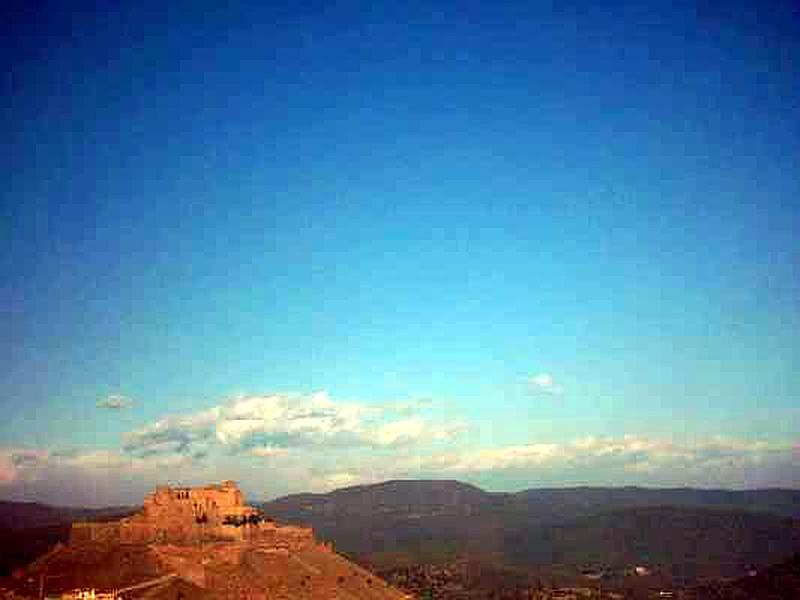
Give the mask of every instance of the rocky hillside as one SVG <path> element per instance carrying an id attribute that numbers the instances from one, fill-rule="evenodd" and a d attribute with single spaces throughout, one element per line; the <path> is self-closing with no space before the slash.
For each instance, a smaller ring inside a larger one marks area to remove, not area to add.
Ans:
<path id="1" fill-rule="evenodd" d="M 127 600 L 139 598 L 198 598 L 221 599 L 235 598 L 308 599 L 330 598 L 376 600 L 400 600 L 406 596 L 370 572 L 334 552 L 330 545 L 318 542 L 310 528 L 277 525 L 246 504 L 234 481 L 197 488 L 160 488 L 146 498 L 143 510 L 119 520 L 108 520 L 116 510 L 88 512 L 67 510 L 33 504 L 6 504 L 3 553 L 12 562 L 9 575 L 0 581 L 0 598 L 39 598 L 45 595 L 59 595 L 77 588 L 118 593 Z M 66 517 L 92 517 L 109 522 L 74 523 L 68 539 Z M 22 567 L 22 562 L 32 550 L 40 551 L 37 559 Z"/>
<path id="2" fill-rule="evenodd" d="M 187 598 L 227 599 L 249 597 L 264 597 L 283 600 L 333 598 L 375 600 L 400 600 L 407 597 L 371 573 L 333 552 L 311 549 L 295 552 L 284 552 L 258 545 L 221 542 L 202 546 L 176 546 L 172 545 L 60 546 L 30 565 L 25 571 L 0 581 L 0 586 L 24 598 L 39 598 L 39 586 L 44 584 L 46 593 L 57 594 L 77 588 L 96 588 L 100 590 L 124 590 L 125 599 L 146 598 L 175 598 L 179 592 Z"/>

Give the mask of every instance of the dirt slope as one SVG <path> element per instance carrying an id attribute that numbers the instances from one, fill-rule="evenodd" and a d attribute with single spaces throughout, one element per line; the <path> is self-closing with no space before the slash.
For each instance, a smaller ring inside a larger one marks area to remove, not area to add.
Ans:
<path id="1" fill-rule="evenodd" d="M 0 587 L 11 589 L 26 597 L 39 597 L 39 587 L 44 582 L 45 594 L 55 594 L 77 588 L 94 588 L 105 591 L 133 588 L 122 593 L 125 600 L 195 598 L 224 599 L 278 599 L 399 600 L 407 598 L 405 594 L 387 585 L 384 581 L 332 551 L 316 548 L 293 552 L 277 551 L 273 548 L 251 544 L 223 542 L 202 546 L 148 545 L 127 545 L 105 546 L 99 545 L 63 546 L 16 576 L 0 582 Z"/>

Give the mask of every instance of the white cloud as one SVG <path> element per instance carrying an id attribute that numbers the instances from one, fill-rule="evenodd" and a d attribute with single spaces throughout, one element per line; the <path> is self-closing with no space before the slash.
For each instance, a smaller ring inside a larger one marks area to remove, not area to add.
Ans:
<path id="1" fill-rule="evenodd" d="M 432 424 L 419 416 L 413 416 L 401 420 L 390 422 L 380 426 L 372 433 L 367 434 L 367 438 L 374 444 L 380 446 L 393 446 L 401 444 L 413 444 L 428 441 L 448 441 L 464 431 L 467 427 L 462 423 L 457 423 L 445 425 Z"/>
<path id="2" fill-rule="evenodd" d="M 408 440 L 413 440 L 418 438 L 425 432 L 426 424 L 422 418 L 416 416 L 394 422 L 388 423 L 378 428 L 374 435 L 374 441 L 381 445 L 389 445 Z"/>
<path id="3" fill-rule="evenodd" d="M 0 484 L 9 483 L 16 481 L 27 476 L 34 475 L 39 467 L 46 461 L 48 455 L 46 451 L 39 450 L 7 448 L 5 449 L 0 449 Z"/>
<path id="4" fill-rule="evenodd" d="M 361 405 L 350 403 L 334 403 L 325 392 L 305 396 L 301 395 L 276 394 L 240 397 L 225 405 L 218 407 L 215 429 L 217 442 L 226 446 L 245 447 L 252 445 L 300 446 L 330 443 L 346 443 L 363 435 L 364 431 L 363 418 L 366 412 Z"/>
<path id="5" fill-rule="evenodd" d="M 127 396 L 119 394 L 114 394 L 98 400 L 96 404 L 97 408 L 102 408 L 116 410 L 129 408 L 134 404 L 131 398 Z"/>
<path id="6" fill-rule="evenodd" d="M 198 473 L 197 465 L 191 457 L 176 455 L 137 457 L 110 450 L 72 451 L 51 451 L 40 449 L 30 449 L 0 448 L 0 497 L 25 501 L 34 500 L 63 505 L 101 506 L 138 503 L 146 492 L 159 483 L 164 483 L 170 478 L 178 481 L 187 479 Z"/>
<path id="7" fill-rule="evenodd" d="M 384 445 L 365 445 L 363 453 L 349 448 L 311 446 L 292 448 L 267 444 L 245 446 L 241 453 L 214 455 L 212 460 L 196 461 L 193 454 L 147 452 L 139 455 L 111 450 L 53 452 L 37 449 L 0 448 L 0 497 L 74 504 L 102 505 L 140 502 L 143 494 L 160 482 L 202 483 L 228 477 L 239 480 L 258 499 L 290 492 L 319 491 L 395 478 L 455 478 L 478 483 L 483 481 L 510 482 L 516 488 L 544 485 L 629 485 L 728 487 L 734 488 L 776 486 L 795 487 L 800 485 L 800 450 L 789 443 L 775 443 L 715 437 L 687 442 L 637 435 L 610 437 L 585 437 L 562 443 L 540 442 L 474 449 L 449 448 L 443 451 L 431 451 L 430 447 L 405 444 L 399 440 L 421 436 L 430 426 L 411 421 L 384 432 Z M 172 422 L 198 426 L 208 420 L 208 414 L 194 419 L 177 419 Z M 262 464 L 268 459 L 271 474 L 265 483 Z M 216 444 L 213 433 L 205 435 Z"/>
<path id="8" fill-rule="evenodd" d="M 124 435 L 123 440 L 123 449 L 130 454 L 137 456 L 146 456 L 160 454 L 195 454 L 207 452 L 208 446 L 213 439 L 218 412 L 215 408 L 190 415 L 166 417 L 144 427 Z"/>
<path id="9" fill-rule="evenodd" d="M 437 470 L 456 473 L 482 472 L 515 468 L 525 468 L 544 465 L 551 463 L 561 457 L 562 448 L 556 444 L 539 444 L 519 445 L 468 451 L 460 453 L 445 453 L 431 456 L 426 462 L 424 466 L 434 466 Z"/>
<path id="10" fill-rule="evenodd" d="M 515 482 L 515 486 L 580 484 L 595 485 L 690 485 L 730 487 L 800 485 L 800 449 L 788 444 L 717 437 L 688 441 L 642 435 L 586 436 L 568 441 L 539 440 L 486 447 L 467 446 L 455 438 L 467 428 L 463 423 L 432 420 L 411 405 L 371 405 L 332 399 L 326 392 L 311 394 L 284 394 L 242 395 L 213 407 L 186 414 L 167 416 L 123 435 L 123 449 L 55 452 L 34 449 L 0 448 L 0 492 L 4 497 L 53 498 L 60 503 L 63 496 L 97 505 L 121 499 L 136 503 L 151 486 L 166 481 L 212 481 L 223 476 L 240 480 L 260 498 L 264 497 L 263 467 L 269 464 L 270 476 L 267 490 L 272 494 L 328 489 L 394 478 L 443 477 L 472 481 Z M 531 378 L 531 384 L 550 393 L 561 392 L 550 374 L 542 373 Z"/>
<path id="11" fill-rule="evenodd" d="M 619 437 L 584 437 L 565 443 L 537 443 L 433 454 L 418 460 L 419 470 L 446 475 L 451 473 L 467 476 L 515 470 L 527 472 L 533 482 L 542 476 L 563 481 L 574 481 L 576 477 L 586 482 L 609 484 L 632 483 L 659 485 L 704 485 L 743 486 L 767 465 L 783 465 L 781 473 L 789 472 L 785 465 L 800 458 L 790 444 L 773 443 L 714 438 L 689 443 L 678 443 L 671 440 L 635 435 L 626 435 Z M 769 485 L 779 485 L 774 481 Z"/>
<path id="12" fill-rule="evenodd" d="M 249 454 L 252 456 L 266 458 L 284 456 L 288 454 L 288 449 L 268 445 L 266 446 L 260 446 L 254 447 L 249 450 Z"/>
<path id="13" fill-rule="evenodd" d="M 556 384 L 551 374 L 547 373 L 539 373 L 529 378 L 529 387 L 532 392 L 537 394 L 560 395 L 563 393 L 563 388 Z"/>
<path id="14" fill-rule="evenodd" d="M 240 396 L 227 403 L 193 414 L 168 417 L 129 433 L 124 438 L 126 451 L 136 455 L 207 452 L 213 447 L 265 456 L 264 451 L 275 455 L 275 448 L 287 449 L 325 447 L 390 446 L 449 440 L 465 428 L 460 424 L 441 425 L 430 423 L 419 415 L 400 418 L 391 411 L 352 402 L 333 401 L 325 391 L 309 395 L 277 394 Z M 255 448 L 270 448 L 251 452 Z"/>

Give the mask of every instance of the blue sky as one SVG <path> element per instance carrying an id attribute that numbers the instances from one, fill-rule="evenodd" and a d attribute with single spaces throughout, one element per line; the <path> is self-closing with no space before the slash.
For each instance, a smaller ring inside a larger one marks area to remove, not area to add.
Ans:
<path id="1" fill-rule="evenodd" d="M 158 479 L 239 477 L 251 495 L 263 496 L 396 476 L 457 477 L 499 489 L 576 483 L 711 486 L 800 485 L 798 342 L 800 148 L 799 13 L 792 3 L 580 3 L 553 7 L 543 3 L 344 3 L 298 9 L 291 4 L 143 3 L 115 8 L 63 3 L 16 6 L 6 23 L 0 128 L 3 161 L 0 299 L 6 309 L 0 334 L 0 495 L 71 503 L 127 501 Z M 224 434 L 231 421 L 251 423 L 234 442 Z M 125 396 L 116 408 L 102 407 L 109 396 Z M 91 482 L 84 493 L 72 481 Z"/>

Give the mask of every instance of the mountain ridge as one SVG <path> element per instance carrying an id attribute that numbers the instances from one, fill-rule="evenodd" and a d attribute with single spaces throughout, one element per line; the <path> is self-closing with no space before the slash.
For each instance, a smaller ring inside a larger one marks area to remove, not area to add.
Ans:
<path id="1" fill-rule="evenodd" d="M 771 487 L 736 490 L 716 488 L 622 486 L 583 486 L 527 488 L 516 492 L 487 491 L 473 484 L 450 479 L 446 480 L 393 479 L 373 484 L 354 485 L 322 493 L 295 493 L 260 502 L 261 507 L 280 506 L 288 503 L 301 501 L 306 502 L 335 501 L 359 494 L 375 495 L 390 489 L 395 493 L 415 491 L 425 493 L 448 491 L 452 493 L 469 494 L 472 499 L 485 503 L 516 503 L 536 501 L 549 502 L 570 500 L 569 504 L 574 506 L 576 495 L 581 498 L 580 504 L 596 505 L 612 503 L 632 506 L 653 505 L 709 506 L 732 507 L 787 516 L 800 517 L 800 489 Z"/>
<path id="2" fill-rule="evenodd" d="M 620 568 L 645 559 L 661 564 L 670 575 L 685 581 L 696 577 L 735 576 L 757 562 L 759 567 L 800 550 L 800 490 L 779 488 L 744 490 L 673 488 L 576 486 L 560 488 L 530 488 L 516 492 L 487 492 L 476 486 L 453 480 L 393 480 L 373 485 L 352 486 L 323 494 L 302 494 L 286 496 L 261 504 L 264 511 L 280 522 L 310 524 L 319 535 L 358 560 L 386 569 L 407 562 L 445 562 L 460 554 L 508 567 L 536 568 L 561 563 L 576 571 L 586 567 Z M 624 537 L 613 533 L 619 528 L 627 532 Z"/>

